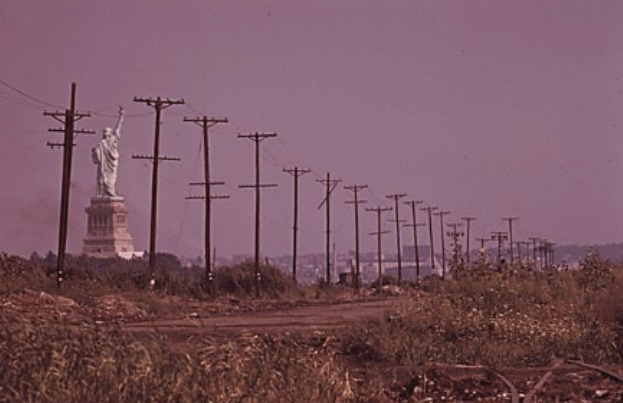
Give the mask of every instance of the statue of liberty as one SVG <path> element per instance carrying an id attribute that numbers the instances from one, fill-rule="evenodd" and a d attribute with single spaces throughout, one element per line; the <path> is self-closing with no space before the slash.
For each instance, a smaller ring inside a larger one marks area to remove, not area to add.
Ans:
<path id="1" fill-rule="evenodd" d="M 106 127 L 103 131 L 103 137 L 99 144 L 92 150 L 92 154 L 93 162 L 98 165 L 97 174 L 97 197 L 116 197 L 116 185 L 119 160 L 118 144 L 121 136 L 121 126 L 123 121 L 124 113 L 123 107 L 119 106 L 118 119 L 114 130 Z"/>

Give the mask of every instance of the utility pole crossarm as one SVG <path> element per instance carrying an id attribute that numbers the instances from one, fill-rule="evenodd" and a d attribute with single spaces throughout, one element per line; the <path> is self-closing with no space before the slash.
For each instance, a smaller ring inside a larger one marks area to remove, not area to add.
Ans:
<path id="1" fill-rule="evenodd" d="M 156 161 L 154 160 L 161 161 L 181 161 L 181 158 L 177 157 L 162 156 L 154 157 L 155 156 L 141 155 L 133 154 L 131 159 L 140 159 L 149 160 Z"/>
<path id="2" fill-rule="evenodd" d="M 217 118 L 211 117 L 204 116 L 200 117 L 192 118 L 184 117 L 183 120 L 185 122 L 191 122 L 202 128 L 210 128 L 218 124 L 223 123 L 229 123 L 227 118 Z"/>
<path id="3" fill-rule="evenodd" d="M 238 186 L 240 188 L 269 188 L 276 187 L 279 185 L 275 184 L 262 184 L 258 185 L 250 184 L 243 184 Z"/>
<path id="4" fill-rule="evenodd" d="M 223 185 L 226 183 L 223 181 L 211 181 L 209 182 L 191 182 L 190 181 L 189 186 L 208 186 L 219 185 Z"/>
<path id="5" fill-rule="evenodd" d="M 144 103 L 148 106 L 152 106 L 156 108 L 161 110 L 167 107 L 174 105 L 181 105 L 186 103 L 183 99 L 177 100 L 166 98 L 158 97 L 154 99 L 150 97 L 146 98 L 140 97 L 134 97 L 133 100 L 135 102 Z"/>
<path id="6" fill-rule="evenodd" d="M 210 200 L 223 199 L 228 199 L 231 197 L 228 195 L 210 195 L 209 198 Z M 193 195 L 191 196 L 186 196 L 185 199 L 188 200 L 206 200 L 206 196 L 201 196 Z"/>

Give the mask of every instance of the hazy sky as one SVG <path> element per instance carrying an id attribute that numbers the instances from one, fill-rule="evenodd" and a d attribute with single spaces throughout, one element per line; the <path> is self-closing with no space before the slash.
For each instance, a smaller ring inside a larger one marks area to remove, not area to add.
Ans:
<path id="1" fill-rule="evenodd" d="M 117 104 L 125 107 L 128 114 L 122 133 L 118 188 L 130 211 L 130 229 L 137 249 L 147 249 L 151 168 L 148 162 L 130 159 L 132 154 L 150 154 L 153 146 L 154 110 L 132 101 L 134 96 L 184 98 L 188 105 L 168 108 L 163 115 L 161 153 L 183 159 L 161 165 L 158 249 L 193 258 L 203 252 L 203 204 L 183 198 L 198 191 L 186 183 L 202 179 L 200 129 L 181 120 L 201 114 L 229 118 L 231 123 L 212 129 L 212 179 L 228 182 L 217 192 L 230 195 L 232 199 L 214 202 L 213 242 L 219 255 L 253 252 L 253 192 L 237 186 L 253 182 L 253 143 L 235 136 L 255 131 L 276 131 L 279 137 L 263 142 L 262 181 L 280 186 L 263 192 L 262 247 L 266 255 L 289 254 L 291 247 L 293 180 L 281 170 L 297 165 L 314 171 L 301 179 L 300 252 L 324 250 L 324 211 L 317 209 L 325 190 L 317 181 L 329 171 L 343 184 L 368 184 L 370 189 L 361 193 L 371 207 L 392 204 L 384 195 L 398 192 L 453 212 L 445 222 L 459 221 L 463 215 L 477 216 L 472 233 L 478 237 L 507 227 L 501 216 L 518 216 L 515 239 L 542 236 L 560 244 L 621 242 L 623 230 L 623 1 L 513 1 L 458 0 L 296 1 L 116 0 L 98 1 L 0 0 L 0 81 L 0 164 L 0 250 L 21 254 L 56 250 L 62 153 L 44 145 L 62 138 L 45 130 L 59 125 L 42 112 L 50 106 L 29 100 L 4 84 L 45 102 L 67 108 L 71 81 L 78 83 L 77 108 L 95 112 L 92 118 L 80 120 L 79 127 L 97 130 L 97 136 L 80 136 L 76 141 L 70 210 L 69 252 L 79 252 L 86 229 L 86 208 L 95 191 L 95 168 L 89 156 L 104 127 L 114 125 Z M 339 252 L 353 248 L 353 213 L 349 193 L 340 186 L 332 197 L 333 235 Z M 363 251 L 374 251 L 375 216 L 361 211 Z M 383 240 L 388 249 L 394 248 L 394 234 Z M 412 232 L 405 230 L 403 239 L 410 244 Z"/>

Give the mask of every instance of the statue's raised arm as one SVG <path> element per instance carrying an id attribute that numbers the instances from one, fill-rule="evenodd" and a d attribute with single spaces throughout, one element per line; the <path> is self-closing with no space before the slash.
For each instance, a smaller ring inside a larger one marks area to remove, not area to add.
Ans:
<path id="1" fill-rule="evenodd" d="M 114 130 L 114 134 L 117 138 L 121 137 L 120 133 L 122 124 L 123 122 L 125 112 L 122 106 L 119 106 L 118 113 L 118 119 Z"/>

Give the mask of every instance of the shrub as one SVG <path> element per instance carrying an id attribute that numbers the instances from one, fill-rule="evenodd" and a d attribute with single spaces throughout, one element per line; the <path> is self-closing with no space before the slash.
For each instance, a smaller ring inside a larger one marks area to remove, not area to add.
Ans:
<path id="1" fill-rule="evenodd" d="M 232 294 L 238 296 L 245 296 L 254 295 L 255 291 L 255 269 L 254 262 L 250 261 L 245 262 L 232 266 L 226 266 L 215 271 L 215 280 L 217 292 L 225 294 Z M 286 276 L 282 271 L 271 265 L 262 265 L 260 268 L 260 278 L 261 294 L 270 298 L 278 298 L 286 296 L 298 294 L 297 286 L 290 277 Z"/>

